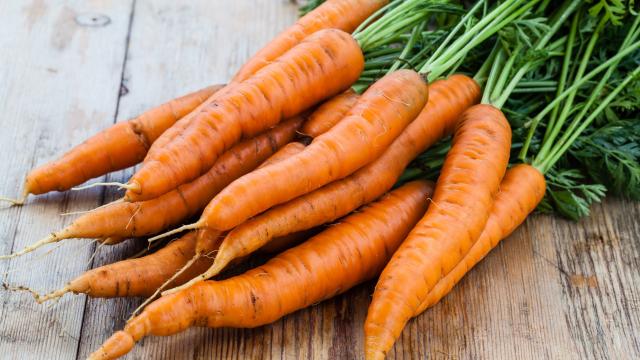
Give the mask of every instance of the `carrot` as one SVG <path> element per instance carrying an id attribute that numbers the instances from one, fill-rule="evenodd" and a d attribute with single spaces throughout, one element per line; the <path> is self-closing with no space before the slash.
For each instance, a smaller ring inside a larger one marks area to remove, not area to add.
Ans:
<path id="1" fill-rule="evenodd" d="M 372 14 L 387 4 L 389 0 L 329 0 L 324 3 L 300 19 L 292 26 L 288 28 L 277 36 L 243 65 L 233 78 L 234 82 L 244 81 L 259 70 L 272 62 L 298 44 L 308 36 L 322 29 L 338 29 L 350 33 Z"/>
<path id="2" fill-rule="evenodd" d="M 431 289 L 458 264 L 476 241 L 485 225 L 508 162 L 511 139 L 510 126 L 501 111 L 491 105 L 479 104 L 466 110 L 456 127 L 452 147 L 446 158 L 434 192 L 433 204 L 393 256 L 378 280 L 365 323 L 365 358 L 370 359 L 383 359 L 406 323 L 415 313 Z"/>
<path id="3" fill-rule="evenodd" d="M 327 101 L 316 109 L 302 127 L 301 132 L 303 134 L 314 138 L 326 132 L 340 121 L 357 102 L 359 98 L 359 96 L 352 88 L 342 93 Z"/>
<path id="4" fill-rule="evenodd" d="M 267 246 L 272 239 L 308 229 L 333 221 L 374 200 L 386 192 L 395 184 L 409 162 L 441 138 L 451 133 L 458 118 L 468 107 L 476 103 L 480 96 L 480 88 L 473 79 L 463 75 L 455 75 L 445 80 L 438 80 L 429 86 L 429 101 L 418 116 L 389 147 L 379 158 L 348 177 L 331 183 L 319 189 L 275 207 L 253 218 L 238 226 L 229 233 L 221 245 L 214 266 L 200 278 L 205 279 L 215 275 L 225 267 L 228 262 L 237 257 L 247 255 L 263 246 Z"/>
<path id="5" fill-rule="evenodd" d="M 224 154 L 208 172 L 197 179 L 155 199 L 134 203 L 122 202 L 99 208 L 80 217 L 67 227 L 9 256 L 18 256 L 32 251 L 43 245 L 71 238 L 112 238 L 109 243 L 112 244 L 127 238 L 154 234 L 179 223 L 201 211 L 213 196 L 235 179 L 252 170 L 295 136 L 296 131 L 302 122 L 302 118 L 296 117 L 281 124 L 273 129 L 254 138 L 240 143 Z"/>
<path id="6" fill-rule="evenodd" d="M 357 79 L 364 66 L 363 54 L 358 44 L 351 36 L 339 30 L 331 29 L 314 33 L 275 61 L 241 83 L 230 84 L 203 105 L 197 113 L 183 119 L 182 123 L 188 122 L 184 129 L 160 149 L 149 154 L 140 169 L 129 181 L 125 198 L 129 201 L 138 201 L 156 197 L 180 185 L 197 177 L 211 167 L 219 155 L 243 137 L 250 137 L 275 125 L 281 120 L 295 115 L 326 98 L 345 90 Z M 181 126 L 180 120 L 176 125 Z"/>
<path id="7" fill-rule="evenodd" d="M 320 231 L 320 227 L 294 233 L 275 238 L 263 246 L 259 248 L 259 252 L 266 254 L 276 254 L 281 252 L 287 249 L 297 245 L 307 240 L 315 235 Z"/>
<path id="8" fill-rule="evenodd" d="M 76 294 L 86 294 L 92 297 L 108 298 L 121 297 L 133 297 L 150 296 L 168 279 L 172 276 L 188 261 L 195 255 L 196 233 L 190 232 L 152 254 L 139 258 L 125 260 L 90 270 L 71 281 L 63 288 L 41 297 L 35 297 L 39 303 L 60 297 L 69 292 Z M 172 285 L 180 285 L 210 266 L 212 262 L 212 257 L 202 257 L 186 270 L 173 280 Z M 222 238 L 214 236 L 208 243 L 212 245 L 208 252 L 215 251 Z"/>
<path id="9" fill-rule="evenodd" d="M 500 186 L 500 190 L 494 200 L 493 208 L 490 214 L 484 229 L 476 242 L 462 260 L 431 290 L 414 315 L 418 315 L 441 300 L 462 278 L 467 272 L 481 260 L 503 239 L 510 235 L 538 205 L 544 196 L 546 184 L 543 174 L 534 167 L 526 164 L 519 164 L 508 170 Z"/>
<path id="10" fill-rule="evenodd" d="M 256 170 L 236 180 L 217 195 L 206 207 L 201 217 L 196 223 L 182 227 L 188 229 L 205 227 L 222 231 L 228 230 L 242 223 L 252 216 L 256 215 L 274 206 L 310 192 L 326 184 L 349 175 L 359 168 L 379 157 L 408 124 L 417 116 L 427 101 L 427 85 L 416 72 L 409 70 L 400 70 L 382 78 L 366 91 L 344 119 L 326 133 L 318 137 L 300 153 L 276 164 Z"/>
<path id="11" fill-rule="evenodd" d="M 55 161 L 43 165 L 31 171 L 26 178 L 22 198 L 12 202 L 22 205 L 29 194 L 38 195 L 53 191 L 65 191 L 90 179 L 132 166 L 143 160 L 149 147 L 165 130 L 200 104 L 212 94 L 221 89 L 224 85 L 216 85 L 194 92 L 173 100 L 151 109 L 137 117 L 128 121 L 118 123 L 100 132 L 74 148 Z"/>
<path id="12" fill-rule="evenodd" d="M 281 148 L 256 168 L 258 169 L 274 164 L 290 157 L 304 150 L 305 145 L 299 142 L 291 142 Z"/>
<path id="13" fill-rule="evenodd" d="M 124 330 L 116 333 L 97 351 L 90 355 L 89 359 L 112 359 L 123 355 L 131 350 L 136 342 L 148 334 L 167 336 L 184 330 L 193 325 L 213 327 L 255 327 L 272 322 L 285 315 L 331 297 L 375 276 L 411 228 L 424 213 L 431 188 L 429 182 L 418 181 L 406 185 L 392 192 L 381 200 L 346 218 L 310 240 L 277 256 L 265 264 L 246 273 L 220 282 L 207 281 L 175 294 L 163 297 L 150 304 L 142 313 L 128 322 Z"/>

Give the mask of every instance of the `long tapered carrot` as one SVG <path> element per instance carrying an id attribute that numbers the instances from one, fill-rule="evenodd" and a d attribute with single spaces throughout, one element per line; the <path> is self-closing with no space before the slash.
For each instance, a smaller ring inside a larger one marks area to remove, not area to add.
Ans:
<path id="1" fill-rule="evenodd" d="M 125 260 L 102 266 L 88 271 L 71 281 L 63 288 L 41 297 L 36 298 L 37 302 L 42 302 L 60 297 L 67 293 L 84 294 L 93 297 L 107 298 L 122 297 L 146 297 L 151 295 L 166 281 L 187 263 L 195 255 L 196 233 L 190 232 L 154 253 L 143 257 Z M 180 275 L 173 280 L 172 285 L 180 285 L 207 268 L 212 262 L 213 257 L 201 257 Z M 211 245 L 210 252 L 214 252 L 223 237 L 212 237 L 212 241 L 206 242 Z"/>
<path id="2" fill-rule="evenodd" d="M 234 76 L 232 81 L 241 81 L 245 80 L 295 46 L 308 36 L 320 30 L 332 28 L 341 30 L 349 33 L 356 29 L 359 25 L 377 10 L 387 4 L 389 0 L 329 0 L 324 3 L 300 19 L 295 23 L 277 36 L 248 60 Z"/>
<path id="3" fill-rule="evenodd" d="M 181 121 L 189 122 L 181 133 L 146 158 L 141 168 L 129 181 L 125 198 L 129 201 L 137 201 L 156 197 L 180 185 L 197 177 L 211 167 L 219 155 L 243 137 L 250 137 L 273 126 L 283 119 L 294 116 L 324 99 L 346 90 L 359 77 L 364 65 L 363 54 L 357 42 L 347 33 L 334 29 L 318 31 L 243 82 L 228 85 L 195 113 Z"/>
<path id="4" fill-rule="evenodd" d="M 360 96 L 352 89 L 350 89 L 338 95 L 333 98 L 328 100 L 312 113 L 303 126 L 300 132 L 303 134 L 314 138 L 326 132 L 340 121 L 357 102 Z"/>
<path id="5" fill-rule="evenodd" d="M 400 70 L 384 77 L 370 87 L 360 98 L 358 102 L 349 112 L 345 118 L 327 132 L 318 137 L 300 153 L 278 163 L 252 172 L 235 181 L 217 195 L 207 206 L 198 222 L 189 226 L 193 228 L 204 227 L 223 231 L 231 229 L 251 217 L 274 206 L 310 192 L 330 182 L 345 177 L 379 157 L 403 130 L 421 111 L 427 100 L 427 86 L 419 74 L 410 70 Z"/>
<path id="6" fill-rule="evenodd" d="M 285 315 L 338 294 L 376 275 L 405 236 L 422 215 L 428 204 L 425 200 L 430 194 L 431 184 L 419 181 L 404 185 L 379 201 L 346 218 L 310 240 L 277 256 L 264 265 L 249 271 L 242 275 L 218 282 L 204 282 L 178 293 L 160 298 L 151 304 L 139 315 L 128 322 L 124 330 L 116 333 L 91 355 L 90 359 L 112 359 L 123 355 L 131 350 L 135 343 L 147 335 L 170 335 L 184 330 L 191 326 L 224 327 L 254 327 L 272 322 Z"/>
<path id="7" fill-rule="evenodd" d="M 452 147 L 446 158 L 437 183 L 431 207 L 393 256 L 378 280 L 365 324 L 365 358 L 370 359 L 383 359 L 408 320 L 412 317 L 431 289 L 459 263 L 475 242 L 484 228 L 508 162 L 511 143 L 511 132 L 509 124 L 500 110 L 490 105 L 481 104 L 469 108 L 462 116 L 455 132 Z"/>
<path id="8" fill-rule="evenodd" d="M 414 314 L 416 316 L 435 304 L 451 291 L 467 272 L 481 260 L 502 240 L 511 234 L 539 204 L 545 194 L 546 184 L 543 174 L 534 167 L 527 164 L 519 164 L 508 170 L 500 186 L 500 190 L 494 200 L 493 208 L 490 214 L 484 229 L 476 242 L 462 260 L 432 289 Z"/>
<path id="9" fill-rule="evenodd" d="M 459 116 L 469 107 L 478 102 L 480 95 L 480 88 L 473 79 L 463 75 L 454 75 L 447 79 L 437 81 L 429 86 L 429 101 L 418 116 L 389 147 L 378 159 L 348 177 L 329 184 L 317 190 L 275 207 L 249 220 L 232 230 L 225 239 L 216 258 L 215 265 L 200 278 L 205 279 L 215 275 L 225 267 L 228 262 L 237 257 L 244 256 L 269 243 L 272 239 L 308 229 L 330 222 L 349 213 L 359 207 L 374 200 L 390 189 L 396 182 L 409 162 L 437 141 L 452 132 Z"/>
<path id="10" fill-rule="evenodd" d="M 191 183 L 185 184 L 172 191 L 152 200 L 132 203 L 122 202 L 99 208 L 80 217 L 65 228 L 52 234 L 19 252 L 8 256 L 18 256 L 32 251 L 43 245 L 71 238 L 117 238 L 121 239 L 155 234 L 178 224 L 203 209 L 211 198 L 223 188 L 240 176 L 254 169 L 262 162 L 293 138 L 303 119 L 299 117 L 295 117 L 256 137 L 238 144 L 223 155 L 209 171 Z"/>
<path id="11" fill-rule="evenodd" d="M 33 170 L 27 175 L 24 186 L 22 198 L 14 202 L 21 205 L 29 194 L 38 195 L 53 191 L 65 191 L 90 179 L 132 166 L 142 161 L 152 143 L 168 128 L 203 102 L 211 95 L 221 89 L 224 85 L 217 85 L 205 88 L 170 101 L 147 111 L 135 118 L 125 122 L 121 122 L 91 137 L 65 154 L 61 158 L 43 165 Z"/>

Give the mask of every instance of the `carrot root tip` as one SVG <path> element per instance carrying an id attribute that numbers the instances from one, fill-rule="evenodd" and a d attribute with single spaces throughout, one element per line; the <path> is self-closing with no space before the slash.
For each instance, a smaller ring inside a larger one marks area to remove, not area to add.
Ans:
<path id="1" fill-rule="evenodd" d="M 196 229 L 200 227 L 200 224 L 196 223 L 185 225 L 184 225 L 175 229 L 156 236 L 148 239 L 149 242 L 153 242 L 166 237 L 182 232 L 187 230 L 191 230 Z"/>
<path id="2" fill-rule="evenodd" d="M 47 301 L 59 298 L 63 296 L 65 294 L 71 291 L 71 289 L 67 286 L 66 286 L 62 288 L 41 296 L 34 296 L 37 303 L 41 304 Z"/>
<path id="3" fill-rule="evenodd" d="M 0 259 L 9 259 L 13 258 L 18 257 L 31 252 L 47 244 L 56 242 L 63 239 L 59 237 L 54 233 L 42 239 L 31 245 L 26 247 L 20 251 L 16 252 L 12 254 L 0 256 Z"/>
<path id="4" fill-rule="evenodd" d="M 79 186 L 71 188 L 72 191 L 77 191 L 103 186 L 115 186 L 120 187 L 127 184 L 125 184 L 117 182 L 98 182 L 96 183 L 89 184 L 87 185 Z"/>
<path id="5" fill-rule="evenodd" d="M 173 294 L 188 288 L 194 285 L 211 277 L 210 273 L 212 272 L 208 271 L 192 279 L 186 283 L 182 285 L 166 291 L 162 292 L 161 296 L 165 296 Z"/>
<path id="6" fill-rule="evenodd" d="M 139 306 L 134 310 L 131 316 L 128 321 L 132 319 L 145 307 L 151 302 L 159 295 L 161 294 L 161 291 L 173 281 L 185 271 L 190 268 L 193 263 L 197 261 L 201 257 L 197 254 L 191 259 L 180 269 L 170 278 L 163 283 L 158 289 Z"/>
<path id="7" fill-rule="evenodd" d="M 25 195 L 24 194 L 21 198 L 17 199 L 10 198 L 6 197 L 0 197 L 0 201 L 5 202 L 11 203 L 11 205 L 24 205 L 27 196 Z"/>
<path id="8" fill-rule="evenodd" d="M 34 290 L 25 286 L 12 286 L 5 283 L 1 284 L 5 290 L 10 291 L 23 292 L 27 292 L 31 294 L 38 303 L 40 303 L 40 298 L 44 297 Z"/>

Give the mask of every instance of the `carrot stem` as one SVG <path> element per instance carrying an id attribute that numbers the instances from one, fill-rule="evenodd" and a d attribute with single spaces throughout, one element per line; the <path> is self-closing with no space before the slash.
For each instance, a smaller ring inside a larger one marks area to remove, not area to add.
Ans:
<path id="1" fill-rule="evenodd" d="M 609 94 L 580 126 L 575 130 L 571 132 L 565 132 L 565 136 L 562 137 L 567 139 L 563 142 L 556 142 L 556 145 L 549 155 L 540 163 L 536 163 L 536 167 L 540 168 L 543 172 L 551 168 L 570 147 L 580 135 L 593 121 L 618 95 L 630 82 L 640 75 L 640 65 L 633 72 L 629 73 L 625 79 Z"/>
<path id="2" fill-rule="evenodd" d="M 640 41 L 636 41 L 606 61 L 602 63 L 568 88 L 564 92 L 558 96 L 550 103 L 534 118 L 527 124 L 529 127 L 529 132 L 519 156 L 520 159 L 524 161 L 526 156 L 536 129 L 542 119 L 559 103 L 576 90 L 582 86 L 588 81 L 603 71 L 610 68 L 613 64 L 617 64 L 621 59 L 640 48 Z"/>

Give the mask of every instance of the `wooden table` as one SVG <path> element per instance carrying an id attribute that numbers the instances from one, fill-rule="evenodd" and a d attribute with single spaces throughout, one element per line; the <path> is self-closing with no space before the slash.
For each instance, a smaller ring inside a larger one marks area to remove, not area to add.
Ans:
<path id="1" fill-rule="evenodd" d="M 283 0 L 74 0 L 0 0 L 0 107 L 1 111 L 0 194 L 18 194 L 25 174 L 33 166 L 52 159 L 100 129 L 129 118 L 155 104 L 209 84 L 225 82 L 246 58 L 296 18 L 296 6 Z M 640 358 L 640 206 L 627 201 L 609 200 L 604 206 L 594 206 L 591 218 L 574 223 L 536 215 L 478 265 L 441 303 L 409 323 L 389 358 L 403 359 L 531 359 Z M 206 359 L 281 359 L 361 359 L 363 348 L 362 326 L 374 284 L 368 283 L 340 296 L 286 317 L 271 325 L 249 330 L 227 329 L 194 329 L 169 338 L 148 337 L 127 358 Z M 91 300 L 83 296 L 67 296 L 55 304 L 37 306 L 29 294 L 0 291 L 0 359 L 84 358 L 123 323 L 140 301 L 131 299 Z M 99 249 L 93 259 L 95 245 L 85 240 L 69 241 L 49 254 L 53 246 L 23 258 L 0 262 L 5 284 L 24 285 L 43 291 L 53 290 L 87 269 L 124 258 L 144 245 L 134 244 Z M 61 217 L 59 213 L 91 209 L 118 196 L 112 191 L 95 190 L 33 197 L 25 207 L 0 207 L 0 254 L 14 251 L 69 223 L 71 217 Z M 131 170 L 108 175 L 107 180 L 126 181 Z"/>

